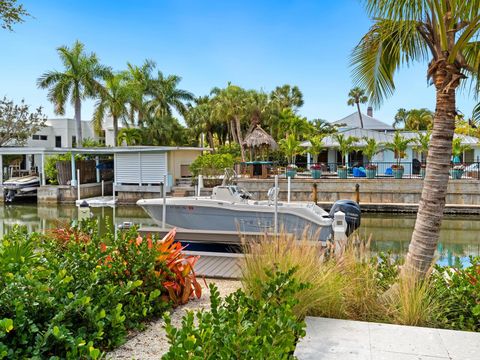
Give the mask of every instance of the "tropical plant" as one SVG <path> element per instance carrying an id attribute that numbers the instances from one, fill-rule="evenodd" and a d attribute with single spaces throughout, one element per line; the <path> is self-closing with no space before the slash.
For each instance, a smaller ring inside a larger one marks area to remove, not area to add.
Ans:
<path id="1" fill-rule="evenodd" d="M 413 109 L 409 110 L 405 119 L 405 130 L 414 130 L 418 131 L 425 130 L 430 130 L 433 125 L 433 113 L 429 110 L 425 108 L 419 109 Z"/>
<path id="2" fill-rule="evenodd" d="M 293 86 L 286 84 L 282 86 L 277 86 L 270 94 L 270 98 L 273 103 L 278 107 L 280 111 L 287 109 L 291 109 L 295 113 L 298 109 L 298 108 L 302 107 L 304 103 L 303 99 L 303 95 L 301 91 L 297 86 Z"/>
<path id="3" fill-rule="evenodd" d="M 479 122 L 480 120 L 480 101 L 474 108 L 472 112 L 472 119 L 477 122 Z"/>
<path id="4" fill-rule="evenodd" d="M 210 285 L 210 293 L 211 311 L 202 310 L 196 313 L 189 312 L 182 318 L 182 327 L 177 329 L 172 324 L 171 318 L 168 314 L 164 316 L 166 333 L 170 343 L 169 351 L 161 358 L 165 360 L 182 359 L 263 359 L 267 360 L 288 359 L 293 359 L 293 355 L 298 339 L 305 335 L 305 322 L 297 318 L 292 310 L 297 302 L 294 297 L 297 292 L 303 290 L 307 285 L 298 283 L 293 277 L 295 272 L 291 270 L 285 273 L 278 271 L 269 273 L 268 279 L 260 285 L 260 295 L 256 297 L 239 290 L 222 300 L 215 285 Z M 224 336 L 227 330 L 230 336 Z"/>
<path id="5" fill-rule="evenodd" d="M 312 126 L 313 124 L 314 132 L 321 134 L 332 134 L 338 131 L 339 125 L 335 124 L 335 125 L 330 124 L 327 120 L 321 119 L 313 119 L 311 122 Z"/>
<path id="6" fill-rule="evenodd" d="M 64 115 L 66 102 L 70 101 L 74 107 L 74 115 L 76 123 L 76 134 L 77 144 L 81 146 L 83 138 L 82 134 L 81 111 L 82 100 L 88 98 L 92 98 L 102 92 L 102 87 L 99 81 L 109 75 L 110 69 L 100 64 L 97 57 L 94 53 L 87 54 L 84 49 L 84 45 L 80 42 L 76 41 L 71 48 L 64 46 L 59 47 L 57 50 L 64 67 L 64 71 L 49 71 L 43 74 L 37 81 L 38 87 L 45 89 L 49 89 L 48 98 L 54 105 L 55 114 Z"/>
<path id="7" fill-rule="evenodd" d="M 416 145 L 412 148 L 417 151 L 422 155 L 426 155 L 428 152 L 430 141 L 431 136 L 431 132 L 432 131 L 429 130 L 422 132 L 417 132 L 417 136 L 414 140 L 414 141 Z"/>
<path id="8" fill-rule="evenodd" d="M 17 0 L 2 0 L 0 3 L 0 15 L 1 27 L 6 30 L 13 31 L 13 25 L 16 23 L 20 23 L 24 21 L 24 18 L 30 16 L 30 15 L 25 9 L 22 4 L 17 4 Z"/>
<path id="9" fill-rule="evenodd" d="M 290 165 L 295 165 L 296 156 L 304 151 L 304 150 L 300 145 L 300 141 L 296 139 L 295 134 L 294 135 L 293 133 L 288 135 L 285 139 L 281 139 L 279 143 L 279 145 L 281 150 L 284 154 L 287 160 L 289 166 Z"/>
<path id="10" fill-rule="evenodd" d="M 19 146 L 24 145 L 27 140 L 43 128 L 47 119 L 43 113 L 41 108 L 37 108 L 34 112 L 30 112 L 29 106 L 22 100 L 20 104 L 16 104 L 12 101 L 5 98 L 0 99 L 0 147 L 8 145 L 15 145 Z"/>
<path id="11" fill-rule="evenodd" d="M 131 128 L 125 127 L 121 129 L 120 128 L 117 138 L 117 143 L 121 145 L 123 142 L 128 146 L 139 145 L 141 144 L 143 139 L 142 136 L 142 132 L 140 129 L 136 128 Z"/>
<path id="12" fill-rule="evenodd" d="M 365 142 L 365 146 L 362 147 L 362 152 L 367 158 L 369 163 L 370 163 L 373 157 L 377 154 L 384 150 L 379 146 L 382 144 L 377 143 L 377 141 L 373 138 L 364 137 L 363 139 Z"/>
<path id="13" fill-rule="evenodd" d="M 188 130 L 175 118 L 166 114 L 165 116 L 159 118 L 157 117 L 148 117 L 143 120 L 143 127 L 141 128 L 143 145 L 160 146 L 182 146 L 187 144 L 189 140 L 187 133 Z"/>
<path id="14" fill-rule="evenodd" d="M 454 159 L 463 156 L 464 152 L 470 150 L 471 150 L 471 146 L 468 144 L 463 144 L 463 138 L 459 136 L 458 136 L 453 139 L 452 144 L 452 155 Z"/>
<path id="15" fill-rule="evenodd" d="M 402 136 L 400 132 L 396 131 L 393 137 L 392 141 L 385 144 L 385 148 L 386 148 L 394 152 L 394 156 L 397 161 L 396 168 L 401 170 L 401 159 L 406 158 L 406 150 L 408 149 L 408 145 L 414 141 L 414 139 L 408 139 Z"/>
<path id="16" fill-rule="evenodd" d="M 235 161 L 234 157 L 230 154 L 205 154 L 196 158 L 190 166 L 191 171 L 193 176 L 204 175 L 202 176 L 211 177 L 221 175 L 224 173 L 225 169 L 229 168 L 229 169 L 233 168 Z"/>
<path id="17" fill-rule="evenodd" d="M 354 87 L 354 88 L 350 90 L 349 95 L 348 93 L 349 98 L 347 102 L 348 105 L 357 107 L 360 123 L 361 128 L 363 128 L 363 121 L 361 112 L 360 107 L 360 103 L 365 104 L 368 100 L 368 96 L 365 95 L 365 90 L 360 88 L 361 87 Z"/>
<path id="18" fill-rule="evenodd" d="M 278 130 L 280 134 L 285 134 L 286 137 L 290 134 L 294 135 L 296 139 L 304 138 L 308 137 L 309 134 L 313 133 L 313 126 L 305 117 L 301 117 L 297 115 L 290 109 L 285 109 L 279 114 L 278 121 Z"/>
<path id="19" fill-rule="evenodd" d="M 357 148 L 356 143 L 360 140 L 356 137 L 352 136 L 345 137 L 345 135 L 343 134 L 334 134 L 333 137 L 336 142 L 337 142 L 337 146 L 336 147 L 338 151 L 340 151 L 342 158 L 342 166 L 346 166 L 346 158 L 348 154 L 354 151 L 356 151 Z"/>
<path id="20" fill-rule="evenodd" d="M 445 200 L 450 168 L 450 151 L 454 130 L 456 90 L 469 75 L 476 90 L 478 89 L 480 48 L 477 41 L 480 27 L 480 2 L 476 0 L 469 1 L 441 0 L 430 1 L 418 0 L 366 0 L 367 13 L 374 19 L 374 23 L 352 52 L 353 77 L 356 83 L 366 89 L 372 103 L 377 106 L 394 91 L 394 75 L 402 65 L 409 65 L 416 61 L 428 61 L 427 75 L 435 87 L 436 99 L 434 122 L 427 164 L 427 173 L 431 175 L 425 179 L 413 234 L 404 270 L 409 273 L 413 271 L 420 276 L 425 276 L 432 262 L 438 241 Z"/>
<path id="21" fill-rule="evenodd" d="M 99 95 L 99 99 L 96 104 L 93 116 L 93 122 L 95 130 L 98 132 L 102 129 L 102 125 L 106 115 L 111 116 L 113 123 L 114 146 L 117 146 L 118 142 L 118 124 L 119 120 L 126 119 L 128 115 L 127 103 L 129 103 L 131 96 L 130 88 L 126 86 L 125 79 L 123 74 L 109 74 L 105 78 L 105 83 Z"/>
<path id="22" fill-rule="evenodd" d="M 402 108 L 398 109 L 394 119 L 393 127 L 396 129 L 400 128 L 401 127 L 403 128 L 405 125 L 406 119 L 408 112 L 405 108 Z"/>
<path id="23" fill-rule="evenodd" d="M 325 135 L 317 135 L 310 138 L 310 145 L 308 148 L 308 152 L 312 154 L 313 156 L 313 161 L 315 164 L 318 163 L 318 157 L 319 155 L 325 148 L 323 141 Z"/>

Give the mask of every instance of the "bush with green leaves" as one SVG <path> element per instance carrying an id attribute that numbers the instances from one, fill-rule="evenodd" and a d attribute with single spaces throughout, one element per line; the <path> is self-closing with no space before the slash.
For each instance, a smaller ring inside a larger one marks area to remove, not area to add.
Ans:
<path id="1" fill-rule="evenodd" d="M 67 227 L 51 231 L 46 235 L 28 232 L 25 228 L 15 227 L 0 243 L 0 359 L 6 358 L 11 359 L 38 358 L 96 359 L 102 357 L 102 351 L 113 348 L 124 342 L 128 330 L 141 327 L 144 320 L 162 314 L 170 305 L 168 293 L 164 285 L 170 274 L 166 261 L 158 261 L 166 256 L 159 248 L 154 239 L 148 238 L 144 241 L 134 229 L 122 232 L 115 236 L 112 232 L 99 236 L 97 222 L 84 222 L 78 227 Z"/>
<path id="2" fill-rule="evenodd" d="M 213 177 L 223 175 L 225 168 L 233 168 L 235 161 L 234 157 L 228 153 L 223 154 L 205 154 L 198 157 L 190 166 L 191 173 L 195 176 L 202 175 L 206 177 Z"/>
<path id="3" fill-rule="evenodd" d="M 242 290 L 238 290 L 221 301 L 216 285 L 210 284 L 211 298 L 211 311 L 188 312 L 183 318 L 182 327 L 178 329 L 173 327 L 169 315 L 164 315 L 165 327 L 170 344 L 169 352 L 163 356 L 163 360 L 184 359 L 203 359 L 207 360 L 222 359 L 294 359 L 293 354 L 298 339 L 305 335 L 305 323 L 297 318 L 292 310 L 297 302 L 294 295 L 308 285 L 298 283 L 293 277 L 294 269 L 284 273 L 278 271 L 274 273 L 270 272 L 266 282 L 258 283 L 262 290 L 259 297 L 249 296 Z"/>
<path id="4" fill-rule="evenodd" d="M 440 327 L 460 330 L 475 331 L 480 331 L 480 256 L 475 257 L 470 257 L 470 266 L 463 268 L 436 266 L 432 275 L 436 293 L 443 310 L 439 315 L 438 322 Z"/>

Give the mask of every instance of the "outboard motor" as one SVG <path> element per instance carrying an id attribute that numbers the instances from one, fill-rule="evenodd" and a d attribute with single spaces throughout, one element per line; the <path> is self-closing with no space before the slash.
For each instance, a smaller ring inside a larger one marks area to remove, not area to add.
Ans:
<path id="1" fill-rule="evenodd" d="M 346 235 L 348 236 L 360 226 L 361 220 L 361 210 L 359 204 L 352 200 L 340 200 L 335 202 L 330 210 L 329 215 L 332 218 L 334 218 L 334 213 L 340 211 L 345 213 L 345 219 L 347 223 L 347 228 Z"/>

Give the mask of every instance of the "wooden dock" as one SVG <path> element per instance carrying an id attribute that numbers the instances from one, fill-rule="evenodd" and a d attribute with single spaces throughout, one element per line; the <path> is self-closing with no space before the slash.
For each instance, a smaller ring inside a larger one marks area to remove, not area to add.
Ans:
<path id="1" fill-rule="evenodd" d="M 222 253 L 214 252 L 192 251 L 184 251 L 188 255 L 199 255 L 200 257 L 195 267 L 195 271 L 197 276 L 213 278 L 232 279 L 240 279 L 242 274 L 241 271 L 241 266 L 244 255 L 237 253 Z"/>

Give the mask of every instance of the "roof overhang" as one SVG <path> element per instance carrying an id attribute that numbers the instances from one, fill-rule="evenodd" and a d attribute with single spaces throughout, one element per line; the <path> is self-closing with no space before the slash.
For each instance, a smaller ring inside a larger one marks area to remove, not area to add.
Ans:
<path id="1" fill-rule="evenodd" d="M 118 153 L 158 153 L 174 151 L 196 151 L 200 152 L 205 151 L 210 151 L 213 149 L 206 147 L 182 147 L 160 146 L 128 146 L 128 147 L 80 148 L 57 148 L 23 147 L 0 147 L 0 155 L 41 155 L 39 154 L 52 155 L 70 153 L 74 154 L 95 155 L 110 155 Z"/>

